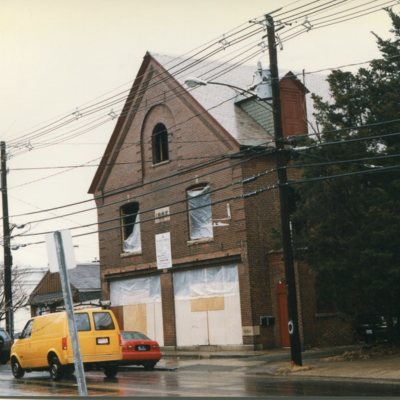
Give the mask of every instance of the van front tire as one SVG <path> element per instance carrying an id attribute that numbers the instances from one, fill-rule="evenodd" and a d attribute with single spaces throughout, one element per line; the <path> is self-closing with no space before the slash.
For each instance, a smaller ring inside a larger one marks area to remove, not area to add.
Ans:
<path id="1" fill-rule="evenodd" d="M 63 376 L 63 369 L 56 355 L 51 355 L 49 359 L 49 370 L 50 376 L 53 381 L 57 381 L 61 379 Z"/>
<path id="2" fill-rule="evenodd" d="M 25 371 L 20 365 L 17 359 L 16 358 L 12 358 L 11 363 L 11 367 L 13 376 L 16 378 L 21 378 L 24 376 L 25 372 Z"/>

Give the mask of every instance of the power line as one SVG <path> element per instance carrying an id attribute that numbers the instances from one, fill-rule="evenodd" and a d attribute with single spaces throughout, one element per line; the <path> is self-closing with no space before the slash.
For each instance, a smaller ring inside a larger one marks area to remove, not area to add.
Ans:
<path id="1" fill-rule="evenodd" d="M 150 185 L 179 175 L 186 174 L 203 167 L 210 166 L 213 164 L 222 162 L 226 161 L 232 157 L 239 157 L 246 154 L 255 151 L 251 148 L 247 148 L 242 150 L 235 154 L 231 154 L 228 158 L 225 155 L 219 156 L 212 160 L 206 163 L 201 163 L 192 165 L 187 168 L 168 175 L 169 176 L 164 176 L 145 183 L 142 185 L 145 186 Z M 54 207 L 44 211 L 54 211 L 59 209 L 78 205 L 93 201 L 98 199 L 102 199 L 107 197 L 116 195 L 132 189 L 133 188 L 137 187 L 137 183 L 134 183 L 106 192 L 99 196 L 96 196 L 92 199 L 71 203 L 65 205 Z M 37 212 L 32 212 L 12 215 L 11 218 L 31 215 L 39 213 L 39 211 L 35 211 Z M 265 146 L 272 142 L 269 142 L 265 142 Z"/>
<path id="2" fill-rule="evenodd" d="M 321 181 L 345 177 L 349 176 L 353 176 L 366 174 L 373 173 L 380 173 L 389 172 L 400 168 L 397 164 L 396 166 L 390 166 L 379 168 L 360 171 L 355 171 L 350 173 L 338 174 L 329 176 L 310 178 L 294 181 L 288 181 L 287 185 L 289 186 L 311 182 Z M 223 203 L 227 201 L 232 201 L 252 197 L 268 191 L 275 190 L 279 187 L 276 183 L 272 185 L 269 185 L 237 196 L 233 196 L 219 200 L 219 201 L 212 202 L 212 205 Z M 71 236 L 74 238 L 105 232 L 117 229 L 120 230 L 122 225 L 118 224 L 120 225 L 91 232 L 84 233 Z M 25 243 L 25 247 L 26 246 L 41 244 L 46 243 L 43 241 L 39 241 L 37 242 Z M 187 210 L 185 210 L 169 214 L 172 215 L 183 213 L 187 213 Z"/>

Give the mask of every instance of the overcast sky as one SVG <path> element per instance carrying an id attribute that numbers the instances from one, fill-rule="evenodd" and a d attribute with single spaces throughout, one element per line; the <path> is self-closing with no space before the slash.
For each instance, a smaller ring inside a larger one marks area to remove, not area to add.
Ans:
<path id="1" fill-rule="evenodd" d="M 146 51 L 175 55 L 181 55 L 219 38 L 225 33 L 253 19 L 283 7 L 281 12 L 294 10 L 285 17 L 309 9 L 310 16 L 292 20 L 293 33 L 295 27 L 321 17 L 338 18 L 340 11 L 364 5 L 347 12 L 358 16 L 362 9 L 398 3 L 387 0 L 310 1 L 304 0 L 137 0 L 0 0 L 0 77 L 1 97 L 0 140 L 5 141 L 11 157 L 8 161 L 8 187 L 10 222 L 28 225 L 24 230 L 14 229 L 13 234 L 29 230 L 30 234 L 68 228 L 96 222 L 96 212 L 92 211 L 47 221 L 40 220 L 93 207 L 92 201 L 73 208 L 60 207 L 68 204 L 91 199 L 87 192 L 95 171 L 94 167 L 75 168 L 69 171 L 55 167 L 80 165 L 101 157 L 116 121 L 111 118 L 102 126 L 63 143 L 54 143 L 74 128 L 72 123 L 68 130 L 57 129 L 39 141 L 23 139 L 36 131 L 41 133 L 47 124 L 72 113 L 89 104 L 128 88 L 136 74 Z M 365 61 L 380 56 L 371 30 L 384 37 L 389 37 L 390 21 L 384 10 L 342 23 L 319 29 L 312 29 L 284 43 L 278 55 L 280 68 L 308 72 Z M 39 244 L 13 251 L 14 263 L 38 266 L 47 266 L 46 246 Z M 98 256 L 97 234 L 91 234 L 74 240 L 76 259 L 80 262 L 91 261 Z M 44 241 L 43 235 L 12 239 L 12 245 Z M 267 65 L 267 53 L 255 57 L 247 62 L 255 65 L 260 59 Z M 312 8 L 329 4 L 330 8 L 319 14 Z M 61 209 L 43 213 L 16 216 L 57 207 Z M 96 226 L 78 232 L 96 231 Z M 264 34 L 260 33 L 257 40 L 261 41 Z M 81 130 L 84 122 L 77 120 Z"/>

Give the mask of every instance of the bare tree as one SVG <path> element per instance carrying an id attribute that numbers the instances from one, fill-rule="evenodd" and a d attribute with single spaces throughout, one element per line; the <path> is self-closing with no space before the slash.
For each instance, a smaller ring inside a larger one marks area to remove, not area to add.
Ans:
<path id="1" fill-rule="evenodd" d="M 12 283 L 12 302 L 13 312 L 26 306 L 29 295 L 25 287 L 25 282 L 30 272 L 24 268 L 14 266 L 12 269 L 11 279 Z M 4 276 L 4 265 L 0 263 L 0 322 L 4 320 L 6 316 L 5 303 Z"/>

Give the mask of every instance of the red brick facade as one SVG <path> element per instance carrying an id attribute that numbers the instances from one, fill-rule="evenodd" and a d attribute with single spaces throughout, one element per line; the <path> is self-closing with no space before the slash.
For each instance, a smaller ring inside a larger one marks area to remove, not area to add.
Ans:
<path id="1" fill-rule="evenodd" d="M 160 65 L 147 54 L 103 159 L 103 165 L 97 172 L 90 190 L 96 197 L 100 235 L 100 255 L 103 299 L 109 298 L 110 282 L 116 279 L 156 275 L 160 277 L 164 346 L 177 346 L 173 272 L 229 264 L 237 265 L 239 284 L 241 323 L 243 331 L 243 344 L 258 348 L 280 346 L 279 335 L 280 324 L 277 313 L 276 286 L 284 277 L 280 253 L 272 253 L 274 246 L 273 229 L 279 227 L 279 197 L 276 189 L 275 156 L 273 150 L 268 152 L 243 148 L 216 120 L 209 115 L 173 77 L 167 75 Z M 186 196 L 186 191 L 198 184 L 209 184 L 211 193 L 213 220 L 225 223 L 214 224 L 212 240 L 189 241 L 189 227 Z M 142 250 L 136 254 L 123 254 L 121 246 L 120 206 L 131 201 L 137 201 L 140 206 L 140 222 Z M 300 316 L 303 323 L 302 339 L 305 344 L 313 341 L 313 317 L 315 310 L 313 291 L 313 277 L 304 265 L 297 266 Z M 291 115 L 286 134 L 306 132 L 305 116 L 298 113 L 292 114 L 287 109 L 304 110 L 305 89 L 289 79 L 282 81 L 282 102 L 283 116 Z M 169 161 L 157 164 L 152 164 L 152 133 L 155 125 L 161 122 L 167 127 L 169 136 Z M 158 270 L 156 262 L 155 234 L 170 232 L 173 263 L 172 269 Z M 155 223 L 155 210 L 169 206 L 169 221 Z M 274 326 L 260 326 L 261 316 L 274 316 Z M 168 77 L 155 85 L 155 77 Z M 123 323 L 123 315 L 119 312 L 119 321 Z M 297 107 L 292 98 L 301 103 Z M 227 219 L 230 210 L 231 220 Z"/>

